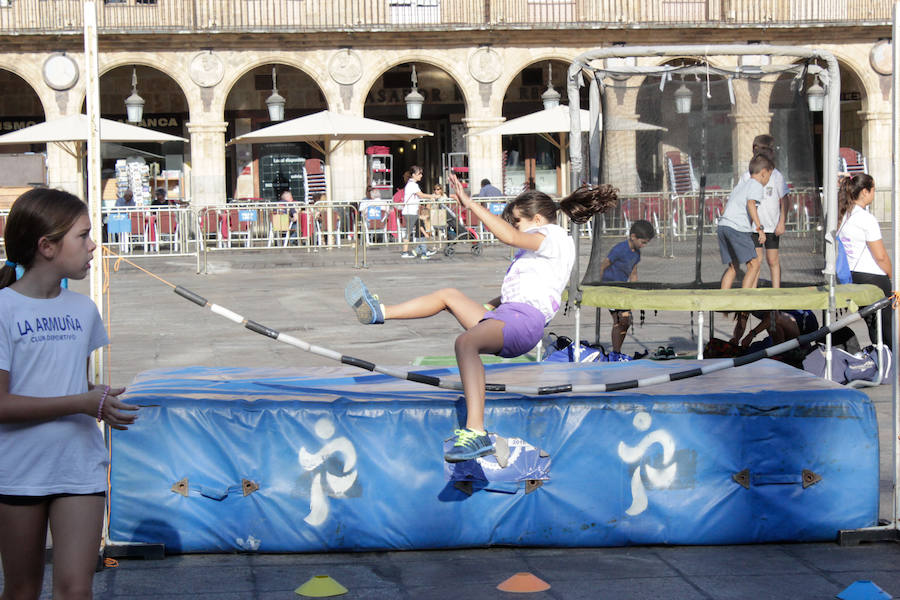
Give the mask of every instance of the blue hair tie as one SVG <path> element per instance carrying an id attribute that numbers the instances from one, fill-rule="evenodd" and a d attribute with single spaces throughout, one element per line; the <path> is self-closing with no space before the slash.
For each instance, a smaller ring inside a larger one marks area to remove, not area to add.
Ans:
<path id="1" fill-rule="evenodd" d="M 15 262 L 8 260 L 5 261 L 5 266 L 13 268 L 17 268 L 15 267 L 17 266 Z"/>

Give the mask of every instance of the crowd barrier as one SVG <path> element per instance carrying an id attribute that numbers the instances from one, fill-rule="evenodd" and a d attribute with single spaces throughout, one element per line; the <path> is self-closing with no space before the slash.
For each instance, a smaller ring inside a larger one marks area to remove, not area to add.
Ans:
<path id="1" fill-rule="evenodd" d="M 313 249 L 351 246 L 355 248 L 357 265 L 367 265 L 369 250 L 379 248 L 399 250 L 408 243 L 414 248 L 420 244 L 449 256 L 461 251 L 480 255 L 484 245 L 494 243 L 495 237 L 472 212 L 450 198 L 421 202 L 425 234 L 411 243 L 407 240 L 402 205 L 386 200 L 360 207 L 359 203 L 333 203 L 330 208 L 299 203 L 267 202 L 255 199 L 196 209 L 189 207 L 116 207 L 103 210 L 104 244 L 118 253 L 129 255 L 162 256 L 197 255 L 198 266 L 205 264 L 208 252 L 238 249 L 272 249 L 294 247 Z M 625 236 L 636 219 L 646 219 L 653 224 L 662 242 L 662 252 L 669 254 L 674 241 L 694 235 L 699 221 L 699 195 L 695 193 L 674 196 L 663 193 L 622 194 L 617 208 L 581 226 L 581 237 L 591 239 L 595 224 L 605 236 Z M 788 197 L 787 233 L 806 237 L 820 230 L 823 220 L 819 189 L 792 189 Z M 715 233 L 715 223 L 727 204 L 728 190 L 708 190 L 705 197 L 704 232 Z M 511 197 L 474 198 L 494 214 L 500 215 Z M 7 211 L 0 211 L 0 237 L 5 226 Z M 560 225 L 567 227 L 568 221 L 562 215 Z"/>
<path id="2" fill-rule="evenodd" d="M 149 206 L 151 207 L 115 207 L 103 211 L 104 245 L 121 254 L 167 255 L 190 255 L 196 251 L 192 212 L 188 207 Z"/>

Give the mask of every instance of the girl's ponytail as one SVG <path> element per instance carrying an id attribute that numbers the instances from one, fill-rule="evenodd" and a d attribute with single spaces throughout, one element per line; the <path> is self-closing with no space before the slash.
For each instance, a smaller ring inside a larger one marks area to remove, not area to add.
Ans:
<path id="1" fill-rule="evenodd" d="M 585 223 L 594 215 L 601 212 L 605 212 L 616 205 L 618 200 L 618 189 L 608 184 L 594 186 L 584 185 L 580 187 L 560 202 L 560 208 L 569 218 L 577 223 Z"/>
<path id="2" fill-rule="evenodd" d="M 7 259 L 0 268 L 0 289 L 5 288 L 17 280 L 16 267 L 15 263 Z"/>
<path id="3" fill-rule="evenodd" d="M 869 174 L 863 173 L 853 173 L 842 177 L 839 182 L 838 199 L 838 221 L 839 227 L 845 215 L 851 211 L 855 202 L 863 190 L 871 190 L 874 186 L 874 180 Z"/>

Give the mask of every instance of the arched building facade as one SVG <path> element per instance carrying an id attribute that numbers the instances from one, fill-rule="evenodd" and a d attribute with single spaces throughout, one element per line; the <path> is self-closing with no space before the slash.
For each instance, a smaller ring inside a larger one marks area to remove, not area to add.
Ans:
<path id="1" fill-rule="evenodd" d="M 197 206 L 216 205 L 232 198 L 264 198 L 270 194 L 271 156 L 316 155 L 312 148 L 302 145 L 277 149 L 225 145 L 231 138 L 269 124 L 264 101 L 271 93 L 273 66 L 288 119 L 326 109 L 428 129 L 435 135 L 415 143 L 389 145 L 398 167 L 393 186 L 397 187 L 403 166 L 424 161 L 428 177 L 439 178 L 446 153 L 466 153 L 471 182 L 510 180 L 505 171 L 510 155 L 532 154 L 536 170 L 557 168 L 540 141 L 471 135 L 516 116 L 541 109 L 540 96 L 547 86 L 551 63 L 554 88 L 565 95 L 565 67 L 576 55 L 602 45 L 688 44 L 702 30 L 705 43 L 738 42 L 809 46 L 812 32 L 822 41 L 814 46 L 832 52 L 841 63 L 842 144 L 854 147 L 868 158 L 869 169 L 878 181 L 890 182 L 890 76 L 876 60 L 877 50 L 891 30 L 888 21 L 868 21 L 850 27 L 822 27 L 806 22 L 789 23 L 777 30 L 752 22 L 730 27 L 678 23 L 649 30 L 623 25 L 584 27 L 539 21 L 533 30 L 460 27 L 450 25 L 406 31 L 357 30 L 351 33 L 292 35 L 248 27 L 246 31 L 184 35 L 173 33 L 101 32 L 99 61 L 102 117 L 124 120 L 124 99 L 131 91 L 132 73 L 137 74 L 137 90 L 146 100 L 144 125 L 187 138 L 190 142 L 147 151 L 160 155 L 163 170 L 184 172 L 181 192 Z M 84 74 L 66 89 L 53 89 L 43 69 L 48 58 L 63 51 L 80 66 L 83 49 L 76 31 L 55 39 L 33 37 L 27 44 L 3 45 L 0 50 L 0 129 L 4 132 L 35 122 L 81 112 L 84 102 Z M 339 202 L 359 200 L 367 183 L 365 143 L 345 143 L 332 156 L 332 197 Z M 745 159 L 752 137 L 768 126 L 772 111 L 743 111 L 747 103 L 769 103 L 770 98 L 754 96 L 743 81 L 735 85 L 736 102 L 727 116 L 739 125 L 727 143 L 735 156 Z M 82 193 L 81 169 L 71 150 L 52 143 L 45 147 L 7 148 L 3 152 L 46 151 L 48 183 Z M 657 185 L 659 161 L 642 163 L 634 156 L 609 176 L 624 189 Z M 417 122 L 406 118 L 403 99 L 409 91 L 412 65 L 416 68 L 419 90 L 426 97 L 423 118 Z M 616 98 L 623 113 L 641 118 L 638 98 L 625 93 Z M 642 133 L 620 132 L 620 143 L 626 147 Z"/>

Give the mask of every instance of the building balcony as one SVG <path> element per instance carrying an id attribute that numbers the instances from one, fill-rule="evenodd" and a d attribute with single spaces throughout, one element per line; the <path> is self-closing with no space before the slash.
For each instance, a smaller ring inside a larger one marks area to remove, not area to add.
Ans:
<path id="1" fill-rule="evenodd" d="M 616 29 L 653 28 L 805 27 L 810 26 L 889 25 L 893 0 L 443 0 L 96 0 L 100 34 L 204 33 L 326 32 L 330 31 L 361 32 L 478 29 L 486 30 L 592 28 Z M 81 33 L 83 20 L 82 0 L 0 0 L 0 34 Z"/>

